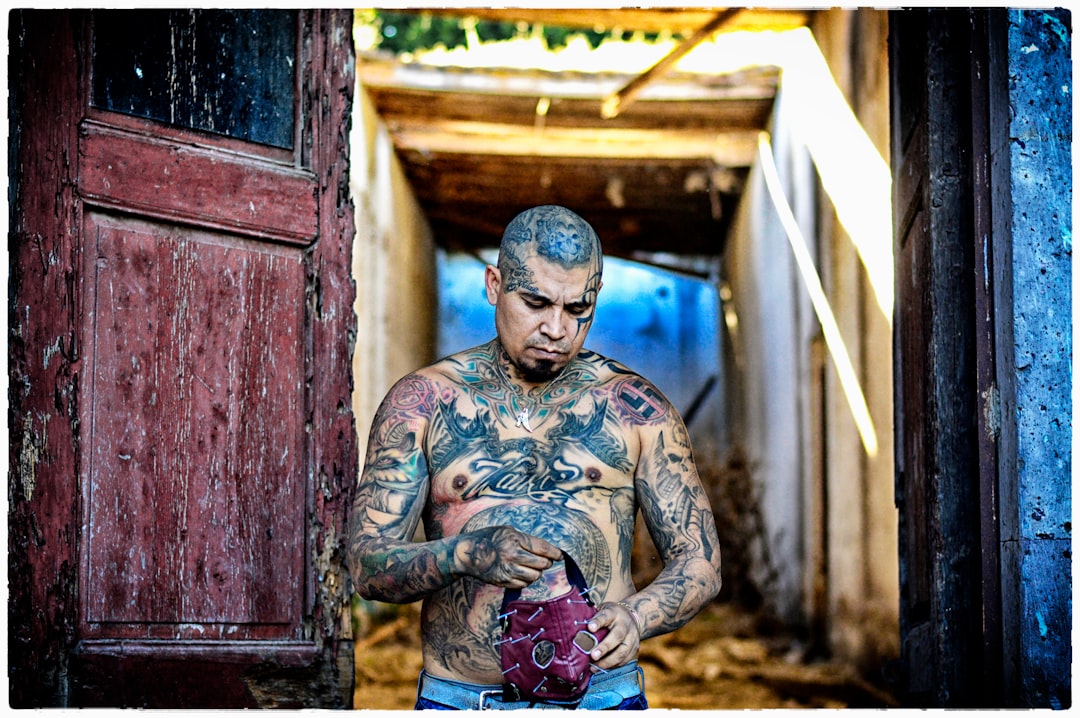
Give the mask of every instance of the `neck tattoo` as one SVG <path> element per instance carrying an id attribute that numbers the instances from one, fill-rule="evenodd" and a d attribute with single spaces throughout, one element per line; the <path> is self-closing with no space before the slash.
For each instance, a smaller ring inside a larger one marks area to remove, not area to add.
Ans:
<path id="1" fill-rule="evenodd" d="M 515 414 L 515 427 L 523 428 L 530 433 L 534 432 L 530 422 L 534 403 L 539 402 L 545 394 L 557 381 L 563 377 L 569 364 L 565 367 L 554 377 L 542 386 L 536 394 L 535 399 L 529 399 L 521 388 L 511 381 L 502 364 L 502 358 L 506 353 L 500 348 L 494 359 L 499 376 L 511 391 L 524 406 Z M 518 401 L 513 401 L 515 407 Z"/>

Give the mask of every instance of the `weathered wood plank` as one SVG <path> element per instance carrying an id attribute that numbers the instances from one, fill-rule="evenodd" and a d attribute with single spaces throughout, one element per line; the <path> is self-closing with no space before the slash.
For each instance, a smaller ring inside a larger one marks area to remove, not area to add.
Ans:
<path id="1" fill-rule="evenodd" d="M 346 520 L 359 470 L 359 457 L 352 403 L 352 358 L 356 340 L 355 285 L 352 276 L 352 255 L 355 220 L 349 184 L 349 144 L 355 81 L 351 10 L 311 10 L 313 26 L 318 30 L 304 38 L 313 45 L 303 55 L 312 64 L 305 70 L 314 82 L 302 101 L 303 117 L 312 124 L 303 131 L 311 140 L 318 189 L 319 237 L 310 255 L 306 285 L 310 350 L 304 378 L 309 391 L 306 418 L 314 437 L 308 459 L 312 538 L 309 548 L 312 565 L 309 585 L 311 628 L 321 653 L 314 675 L 297 674 L 285 685 L 268 669 L 256 693 L 265 706 L 301 698 L 307 706 L 351 707 L 354 681 L 351 623 L 351 583 L 345 561 Z"/>
<path id="2" fill-rule="evenodd" d="M 759 129 L 767 123 L 778 85 L 778 71 L 774 68 L 699 80 L 667 90 L 668 99 L 641 98 L 614 118 L 604 119 L 600 114 L 603 88 L 618 86 L 619 80 L 565 81 L 532 81 L 519 77 L 500 91 L 498 80 L 490 80 L 491 87 L 485 92 L 476 87 L 483 82 L 473 77 L 467 86 L 453 81 L 458 75 L 443 73 L 437 90 L 405 85 L 409 78 L 382 77 L 377 68 L 361 63 L 362 85 L 376 106 L 381 117 L 389 124 L 410 120 L 416 123 L 442 121 L 468 121 L 533 126 L 538 122 L 538 100 L 546 99 L 550 105 L 541 108 L 543 126 L 599 129 L 706 130 L 714 132 Z"/>
<path id="3" fill-rule="evenodd" d="M 162 140 L 91 122 L 84 122 L 80 128 L 80 170 L 78 178 L 79 193 L 92 203 L 142 212 L 151 217 L 192 223 L 200 226 L 242 233 L 292 244 L 304 245 L 313 241 L 317 233 L 314 177 L 308 172 L 246 156 Z"/>
<path id="4" fill-rule="evenodd" d="M 476 17 L 484 20 L 510 22 L 522 21 L 546 25 L 586 29 L 603 28 L 620 28 L 626 31 L 662 32 L 667 31 L 689 34 L 707 23 L 721 8 L 635 7 L 574 9 L 564 8 L 448 8 L 425 10 L 432 13 Z M 806 25 L 813 11 L 804 9 L 764 8 L 752 8 L 736 16 L 728 27 L 728 31 L 777 30 L 792 29 Z"/>
<path id="5" fill-rule="evenodd" d="M 661 212 L 668 203 L 705 194 L 711 181 L 722 194 L 740 191 L 746 172 L 716 167 L 706 159 L 641 161 L 612 159 L 601 162 L 582 162 L 575 158 L 546 158 L 542 160 L 527 156 L 504 156 L 500 157 L 429 155 L 406 153 L 407 167 L 419 197 L 452 201 L 491 201 L 513 203 L 541 194 L 574 197 L 577 203 L 601 202 L 608 207 L 617 207 L 620 202 L 609 185 L 613 178 L 621 178 L 621 192 L 628 204 L 643 196 L 652 200 Z M 492 197 L 492 187 L 501 189 Z"/>
<path id="6" fill-rule="evenodd" d="M 690 159 L 709 160 L 726 167 L 748 168 L 753 160 L 758 134 L 755 130 L 719 133 L 714 131 L 669 131 L 618 129 L 596 130 L 558 127 L 533 128 L 520 126 L 465 122 L 420 123 L 404 120 L 390 125 L 396 148 L 403 153 L 411 152 L 501 156 L 516 155 L 543 158 L 558 157 L 595 160 L 614 159 L 635 159 L 644 162 L 659 159 Z"/>

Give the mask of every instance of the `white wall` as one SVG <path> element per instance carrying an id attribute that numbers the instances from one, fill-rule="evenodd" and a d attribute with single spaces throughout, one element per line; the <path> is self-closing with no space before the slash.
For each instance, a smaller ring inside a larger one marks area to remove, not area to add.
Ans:
<path id="1" fill-rule="evenodd" d="M 826 160 L 841 157 L 850 164 L 840 172 L 871 185 L 888 212 L 888 186 L 875 185 L 854 157 L 857 147 L 881 177 L 886 168 L 873 149 L 888 146 L 888 92 L 885 35 L 887 16 L 883 12 L 833 10 L 820 15 L 813 32 L 837 86 L 831 87 L 835 102 L 855 107 L 857 117 L 832 117 L 826 94 L 793 84 L 809 77 L 801 65 L 789 66 L 782 77 L 769 136 L 778 181 L 814 263 L 837 330 L 830 343 L 823 332 L 778 213 L 768 193 L 760 163 L 752 169 L 724 260 L 724 278 L 731 291 L 725 313 L 738 319 L 730 333 L 734 352 L 731 382 L 733 444 L 745 451 L 762 522 L 755 575 L 771 608 L 786 621 L 804 624 L 834 653 L 864 667 L 879 666 L 882 659 L 898 655 L 898 589 L 897 520 L 893 502 L 891 310 L 875 290 L 883 284 L 891 297 L 890 281 L 872 287 L 870 266 L 891 270 L 891 256 L 882 256 L 876 266 L 864 246 L 858 249 L 839 220 L 846 208 L 827 178 Z M 854 128 L 826 153 L 812 122 Z M 848 376 L 865 408 L 860 431 L 858 407 L 842 384 L 840 368 L 846 361 L 854 369 Z M 892 247 L 888 230 L 872 241 Z M 891 225 L 887 214 L 869 226 Z"/>
<path id="2" fill-rule="evenodd" d="M 829 430 L 825 457 L 828 480 L 829 587 L 828 591 L 829 643 L 834 651 L 866 666 L 899 654 L 899 599 L 898 518 L 894 495 L 892 344 L 891 318 L 875 303 L 866 268 L 827 197 L 821 198 L 822 241 L 832 261 L 822 269 L 826 287 L 850 347 L 871 418 L 876 429 L 877 453 L 868 455 L 850 423 L 850 411 L 839 395 L 834 374 L 827 374 L 829 401 L 825 420 Z M 833 10 L 821 14 L 813 30 L 834 77 L 876 152 L 887 162 L 889 155 L 889 93 L 887 47 L 888 21 L 886 12 Z M 891 234 L 880 239 L 891 247 Z"/>
<path id="3" fill-rule="evenodd" d="M 755 165 L 751 172 L 725 254 L 724 275 L 732 293 L 727 311 L 738 319 L 733 329 L 729 327 L 735 361 L 731 393 L 741 397 L 733 414 L 732 440 L 745 451 L 765 532 L 753 575 L 771 608 L 783 618 L 796 623 L 803 614 L 803 577 L 807 570 L 807 548 L 804 528 L 807 500 L 804 482 L 809 471 L 806 429 L 810 404 L 809 362 L 812 326 L 807 325 L 808 310 L 788 241 L 765 188 L 761 167 Z M 778 96 L 771 135 L 786 196 L 804 225 L 807 236 L 812 237 L 814 188 L 805 149 L 792 147 L 785 126 L 783 89 Z"/>
<path id="4" fill-rule="evenodd" d="M 391 138 L 376 113 L 362 86 L 358 86 L 354 108 L 351 147 L 350 189 L 353 196 L 357 225 L 353 255 L 353 275 L 357 286 L 356 310 L 358 329 L 353 364 L 354 383 L 353 408 L 363 460 L 371 421 L 382 397 L 398 378 L 435 359 L 435 313 L 437 305 L 437 279 L 433 235 L 393 150 Z"/>

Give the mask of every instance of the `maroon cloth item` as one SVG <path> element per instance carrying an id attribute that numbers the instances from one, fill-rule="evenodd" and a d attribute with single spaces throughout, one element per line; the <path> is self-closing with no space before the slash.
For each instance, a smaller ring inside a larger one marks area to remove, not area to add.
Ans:
<path id="1" fill-rule="evenodd" d="M 500 619 L 503 636 L 495 643 L 499 649 L 504 678 L 504 700 L 577 704 L 587 691 L 592 675 L 589 652 L 608 634 L 606 628 L 591 633 L 586 626 L 597 611 L 581 571 L 569 555 L 564 554 L 565 568 L 572 589 L 560 596 L 544 600 L 525 600 L 520 598 L 520 589 L 505 590 Z"/>

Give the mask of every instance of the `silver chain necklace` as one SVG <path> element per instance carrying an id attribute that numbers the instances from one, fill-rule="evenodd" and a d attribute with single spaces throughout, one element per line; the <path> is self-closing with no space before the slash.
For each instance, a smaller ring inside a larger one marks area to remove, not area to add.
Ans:
<path id="1" fill-rule="evenodd" d="M 549 389 L 566 374 L 569 363 L 554 377 L 541 387 L 537 394 L 535 400 L 527 400 L 524 391 L 511 381 L 501 363 L 501 355 L 505 354 L 505 350 L 500 345 L 495 353 L 494 360 L 499 376 L 511 391 L 524 406 L 515 414 L 515 427 L 523 428 L 530 433 L 534 432 L 530 422 L 533 404 L 538 403 Z"/>

